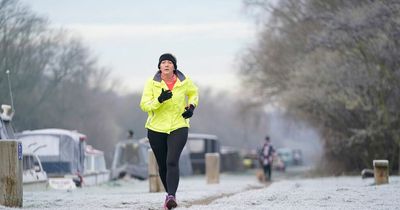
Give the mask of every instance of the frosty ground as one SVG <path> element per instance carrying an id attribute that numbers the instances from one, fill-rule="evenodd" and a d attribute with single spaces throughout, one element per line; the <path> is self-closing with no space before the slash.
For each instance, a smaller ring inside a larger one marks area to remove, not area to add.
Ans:
<path id="1" fill-rule="evenodd" d="M 348 177 L 350 176 L 305 179 L 305 178 L 292 177 L 288 180 L 276 174 L 275 181 L 270 184 L 262 184 L 258 182 L 253 173 L 246 173 L 242 174 L 221 174 L 220 184 L 206 184 L 205 176 L 182 177 L 177 194 L 179 209 L 258 209 L 400 209 L 400 176 L 390 176 L 389 184 L 376 186 L 372 178 L 362 180 L 360 176 Z M 70 209 L 141 209 L 145 210 L 162 209 L 163 199 L 166 193 L 149 193 L 148 182 L 131 179 L 110 182 L 101 186 L 78 189 L 70 191 L 49 190 L 41 191 L 24 191 L 23 209 L 55 209 L 59 210 Z M 13 208 L 0 207 L 0 209 L 12 210 Z"/>

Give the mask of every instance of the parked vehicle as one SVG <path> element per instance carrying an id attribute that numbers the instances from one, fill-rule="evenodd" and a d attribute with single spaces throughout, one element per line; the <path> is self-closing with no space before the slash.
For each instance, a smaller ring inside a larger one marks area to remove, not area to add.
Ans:
<path id="1" fill-rule="evenodd" d="M 272 165 L 272 169 L 279 171 L 280 171 L 284 172 L 286 169 L 285 163 L 284 162 L 279 155 L 274 155 Z"/>
<path id="2" fill-rule="evenodd" d="M 148 150 L 151 149 L 150 145 L 147 138 L 143 138 L 141 139 L 130 139 L 124 140 L 118 143 L 115 147 L 114 157 L 111 169 L 111 178 L 116 179 L 128 176 L 139 179 L 144 180 L 148 178 Z M 185 147 L 182 152 L 181 157 L 179 161 L 180 170 L 180 174 L 183 176 L 192 175 L 192 171 L 189 153 Z"/>
<path id="3" fill-rule="evenodd" d="M 186 145 L 185 146 L 182 151 L 181 154 L 179 161 L 179 167 L 180 175 L 183 176 L 188 176 L 193 175 L 193 171 L 192 164 L 190 156 L 190 153 Z"/>
<path id="4" fill-rule="evenodd" d="M 302 165 L 303 163 L 303 158 L 302 151 L 299 149 L 294 149 L 292 153 L 293 155 L 293 161 L 294 165 Z"/>
<path id="5" fill-rule="evenodd" d="M 279 156 L 284 163 L 286 167 L 289 166 L 293 165 L 293 156 L 292 149 L 288 148 L 280 148 L 276 150 L 277 155 Z"/>
<path id="6" fill-rule="evenodd" d="M 204 174 L 205 172 L 205 154 L 208 153 L 220 153 L 220 143 L 217 137 L 218 136 L 207 134 L 189 133 L 188 138 L 187 146 L 189 150 L 190 154 L 190 158 L 192 163 L 193 172 L 196 174 Z"/>
<path id="7" fill-rule="evenodd" d="M 284 148 L 281 148 L 277 149 L 277 154 L 284 163 L 285 167 L 290 166 L 302 165 L 303 163 L 303 158 L 302 151 L 299 149 Z"/>
<path id="8" fill-rule="evenodd" d="M 221 172 L 237 172 L 242 171 L 244 170 L 243 159 L 241 155 L 240 154 L 239 150 L 236 149 L 231 147 L 221 146 L 220 153 L 220 168 Z"/>
<path id="9" fill-rule="evenodd" d="M 242 151 L 243 161 L 243 165 L 245 168 L 246 169 L 251 169 L 258 168 L 260 167 L 259 158 L 257 151 L 258 150 L 252 149 L 254 150 L 244 150 Z"/>
<path id="10" fill-rule="evenodd" d="M 33 145 L 38 148 L 35 153 L 38 155 L 42 163 L 43 168 L 49 177 L 49 183 L 53 183 L 57 182 L 50 179 L 66 177 L 73 180 L 77 186 L 81 186 L 83 181 L 84 163 L 85 158 L 86 136 L 76 131 L 73 131 L 61 129 L 42 129 L 40 130 L 32 130 L 24 131 L 16 136 L 19 141 L 21 141 L 24 147 L 29 147 Z"/>

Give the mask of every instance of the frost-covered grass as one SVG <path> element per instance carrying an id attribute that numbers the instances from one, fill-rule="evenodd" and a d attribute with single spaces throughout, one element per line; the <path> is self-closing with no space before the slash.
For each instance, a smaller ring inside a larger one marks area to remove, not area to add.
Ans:
<path id="1" fill-rule="evenodd" d="M 308 209 L 400 209 L 400 177 L 396 176 L 390 177 L 390 184 L 375 186 L 373 178 L 362 180 L 359 176 L 353 177 L 335 177 L 291 180 L 275 182 L 266 188 L 238 193 L 233 196 L 217 200 L 209 205 L 205 206 L 193 206 L 189 209 L 253 209 Z"/>
<path id="2" fill-rule="evenodd" d="M 390 184 L 375 186 L 372 178 L 363 180 L 358 176 L 332 177 L 320 178 L 284 180 L 276 181 L 267 187 L 257 181 L 253 174 L 234 175 L 222 173 L 219 184 L 207 184 L 204 176 L 182 177 L 177 194 L 179 209 L 266 209 L 396 209 L 400 208 L 400 176 L 390 176 Z M 148 182 L 130 179 L 111 182 L 100 186 L 83 188 L 71 191 L 45 190 L 47 191 L 24 192 L 24 209 L 97 209 L 161 209 L 165 193 L 149 193 Z M 12 208 L 0 207 L 0 209 L 12 210 Z"/>
<path id="3" fill-rule="evenodd" d="M 51 190 L 39 191 L 24 191 L 23 204 L 23 209 L 60 209 L 85 209 L 90 210 L 97 209 L 161 209 L 165 198 L 165 193 L 149 193 L 148 181 L 141 181 L 133 179 L 108 182 L 100 186 L 83 188 L 70 191 Z M 201 200 L 207 198 L 219 197 L 224 195 L 237 193 L 250 188 L 256 188 L 262 186 L 254 176 L 244 175 L 232 175 L 222 174 L 220 180 L 220 184 L 206 184 L 206 180 L 204 176 L 181 177 L 180 185 L 177 194 L 178 204 L 182 207 L 192 205 L 192 202 Z M 0 209 L 12 209 L 0 206 Z"/>

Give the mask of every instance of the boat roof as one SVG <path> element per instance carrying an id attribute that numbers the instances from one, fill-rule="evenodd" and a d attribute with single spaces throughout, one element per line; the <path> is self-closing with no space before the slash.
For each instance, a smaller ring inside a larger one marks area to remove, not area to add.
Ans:
<path id="1" fill-rule="evenodd" d="M 91 145 L 86 145 L 85 152 L 86 154 L 97 155 L 104 155 L 104 152 L 100 150 L 96 149 Z"/>
<path id="2" fill-rule="evenodd" d="M 145 144 L 145 145 L 149 144 L 148 139 L 146 136 L 145 138 L 137 139 L 129 139 L 121 140 L 121 141 L 117 143 L 117 146 L 129 144 Z"/>
<path id="3" fill-rule="evenodd" d="M 188 136 L 188 138 L 194 138 L 203 139 L 207 139 L 218 140 L 218 137 L 215 135 L 210 134 L 196 133 L 189 133 Z"/>
<path id="4" fill-rule="evenodd" d="M 19 134 L 22 136 L 34 134 L 33 135 L 45 134 L 46 135 L 64 135 L 69 136 L 75 140 L 82 140 L 79 138 L 83 137 L 83 140 L 86 140 L 86 135 L 85 135 L 74 130 L 70 130 L 55 128 L 50 128 L 48 129 L 27 130 L 23 131 Z"/>

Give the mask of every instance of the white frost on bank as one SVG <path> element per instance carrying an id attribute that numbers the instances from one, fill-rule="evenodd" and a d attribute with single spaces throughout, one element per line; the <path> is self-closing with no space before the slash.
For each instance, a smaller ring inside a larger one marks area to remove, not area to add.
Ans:
<path id="1" fill-rule="evenodd" d="M 273 182 L 269 187 L 265 187 L 256 180 L 254 175 L 236 175 L 222 174 L 220 178 L 220 184 L 207 185 L 204 176 L 182 177 L 177 194 L 179 206 L 176 210 L 183 209 L 195 210 L 214 209 L 226 210 L 237 209 L 258 209 L 336 209 L 400 209 L 400 177 L 391 175 L 389 184 L 377 186 L 373 184 L 373 178 L 362 180 L 359 176 L 353 177 L 343 177 L 285 180 Z M 116 182 L 111 182 L 101 186 L 84 188 L 71 191 L 63 191 L 51 190 L 32 192 L 24 192 L 24 209 L 36 210 L 49 209 L 63 210 L 72 209 L 127 209 L 144 210 L 162 209 L 164 193 L 149 193 L 148 182 L 135 180 L 121 180 Z M 0 207 L 0 209 L 15 210 L 15 208 Z"/>
<path id="2" fill-rule="evenodd" d="M 359 176 L 355 177 L 345 177 L 325 178 L 307 179 L 280 181 L 272 184 L 267 188 L 249 191 L 237 194 L 233 196 L 217 200 L 209 205 L 205 206 L 191 206 L 190 210 L 199 209 L 225 209 L 229 210 L 240 209 L 263 209 L 324 209 L 400 209 L 400 177 L 396 176 L 391 176 L 389 180 L 390 184 L 380 185 L 374 185 L 374 178 L 362 180 Z"/>
<path id="3" fill-rule="evenodd" d="M 166 193 L 149 193 L 149 188 L 148 181 L 141 181 L 133 179 L 110 182 L 101 186 L 89 187 L 70 191 L 50 190 L 30 192 L 24 190 L 23 205 L 23 209 L 36 210 L 50 209 L 61 210 L 78 209 L 82 210 L 117 209 L 132 209 L 139 210 L 143 209 L 150 210 L 155 209 L 160 210 L 162 208 Z M 189 207 L 193 201 L 200 200 L 212 196 L 222 196 L 226 194 L 238 193 L 249 188 L 258 187 L 263 186 L 255 180 L 255 176 L 243 175 L 228 175 L 222 174 L 220 177 L 220 184 L 206 184 L 206 180 L 204 176 L 181 177 L 180 185 L 177 194 L 178 204 L 182 207 Z M 8 208 L 0 206 L 0 209 L 15 210 L 15 208 Z"/>

